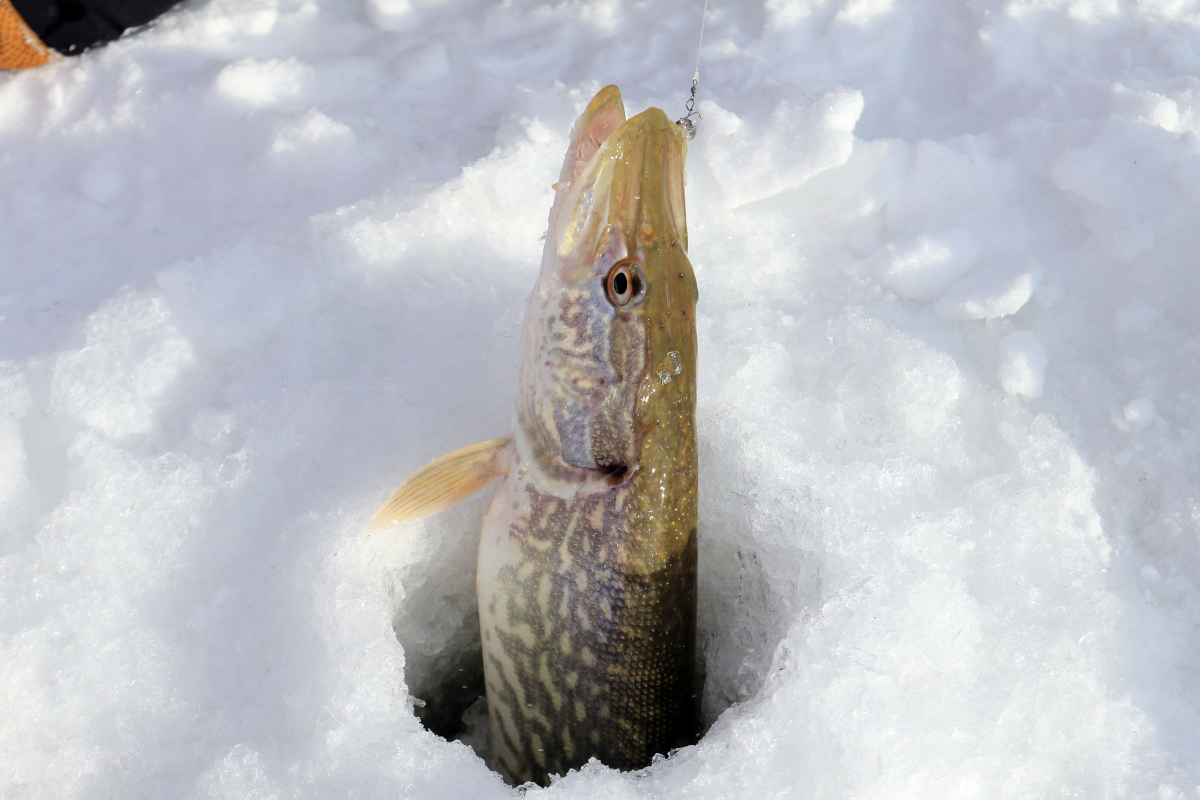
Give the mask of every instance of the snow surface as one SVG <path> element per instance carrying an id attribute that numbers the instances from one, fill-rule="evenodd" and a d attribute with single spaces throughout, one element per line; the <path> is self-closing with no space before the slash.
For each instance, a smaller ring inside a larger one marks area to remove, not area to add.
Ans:
<path id="1" fill-rule="evenodd" d="M 362 537 L 361 524 L 410 470 L 453 448 L 505 433 L 512 410 L 518 329 L 570 123 L 598 86 L 619 83 L 631 112 L 653 104 L 681 114 L 694 63 L 699 1 L 189 0 L 148 29 L 78 58 L 0 80 L 0 731 L 0 798 L 492 798 L 512 793 L 467 745 L 430 734 L 411 712 L 473 663 L 473 532 L 486 498 L 390 535 Z M 707 674 L 705 739 L 634 775 L 592 765 L 530 795 L 601 798 L 1200 798 L 1200 5 L 1190 0 L 775 0 L 711 2 L 703 53 L 700 130 L 688 162 L 691 252 L 700 285 L 701 635 Z"/>

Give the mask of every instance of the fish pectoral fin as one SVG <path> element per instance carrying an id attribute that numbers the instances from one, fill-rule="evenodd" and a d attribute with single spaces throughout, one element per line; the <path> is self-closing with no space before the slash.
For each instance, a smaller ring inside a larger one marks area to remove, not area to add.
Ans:
<path id="1" fill-rule="evenodd" d="M 437 513 L 466 499 L 505 471 L 504 456 L 511 441 L 507 438 L 498 438 L 458 449 L 435 460 L 411 475 L 388 499 L 367 523 L 364 530 L 368 533 L 402 525 Z"/>

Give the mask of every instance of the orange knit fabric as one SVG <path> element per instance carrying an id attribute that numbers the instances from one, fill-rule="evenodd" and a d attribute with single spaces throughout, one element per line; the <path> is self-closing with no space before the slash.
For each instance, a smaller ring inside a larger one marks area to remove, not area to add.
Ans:
<path id="1" fill-rule="evenodd" d="M 8 0 L 0 0 L 0 69 L 24 69 L 42 65 L 57 55 L 49 48 L 45 46 L 19 15 Z"/>

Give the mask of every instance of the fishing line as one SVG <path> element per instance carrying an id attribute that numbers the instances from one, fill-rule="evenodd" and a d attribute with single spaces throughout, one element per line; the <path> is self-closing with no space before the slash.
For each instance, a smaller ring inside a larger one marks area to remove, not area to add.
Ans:
<path id="1" fill-rule="evenodd" d="M 695 70 L 690 91 L 690 96 L 685 105 L 688 113 L 676 122 L 683 130 L 689 140 L 693 139 L 697 130 L 697 123 L 692 119 L 693 115 L 702 120 L 702 115 L 694 109 L 699 79 L 699 68 L 708 1 L 705 0 L 704 7 L 702 14 Z"/>

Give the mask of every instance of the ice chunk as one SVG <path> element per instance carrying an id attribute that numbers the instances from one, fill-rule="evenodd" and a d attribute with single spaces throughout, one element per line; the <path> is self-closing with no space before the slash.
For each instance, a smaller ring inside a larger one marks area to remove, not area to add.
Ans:
<path id="1" fill-rule="evenodd" d="M 1006 392 L 1028 398 L 1036 398 L 1043 394 L 1044 374 L 1047 363 L 1046 349 L 1036 335 L 1028 331 L 1017 331 L 1008 335 L 999 344 L 999 354 L 998 375 L 1001 385 Z"/>
<path id="2" fill-rule="evenodd" d="M 1033 199 L 1010 159 L 997 158 L 971 141 L 955 141 L 953 145 L 924 139 L 909 147 L 908 158 L 898 181 L 881 184 L 876 190 L 885 204 L 883 220 L 897 238 L 927 235 L 939 237 L 950 231 L 968 231 L 974 249 L 986 256 L 986 262 L 1024 264 L 1030 256 L 1032 217 L 1021 208 Z"/>
<path id="3" fill-rule="evenodd" d="M 417 250 L 452 247 L 476 260 L 486 251 L 519 270 L 539 257 L 538 235 L 545 230 L 545 215 L 554 195 L 549 182 L 540 181 L 550 144 L 526 139 L 494 152 L 421 199 L 417 207 L 400 214 L 390 214 L 381 219 L 368 218 L 354 221 L 345 231 L 346 242 L 362 255 L 364 264 L 389 267 L 400 254 Z M 518 185 L 529 185 L 534 191 L 515 194 L 509 188 Z M 523 211 L 518 219 L 509 212 L 518 205 Z M 472 225 L 462 225 L 463 219 L 472 219 Z"/>
<path id="4" fill-rule="evenodd" d="M 311 109 L 302 119 L 279 132 L 270 148 L 272 155 L 283 156 L 300 151 L 310 156 L 314 153 L 345 153 L 353 143 L 353 134 L 349 127 L 328 117 L 317 109 Z"/>
<path id="5" fill-rule="evenodd" d="M 845 163 L 853 150 L 853 129 L 864 107 L 861 92 L 839 87 L 824 92 L 802 104 L 790 99 L 780 100 L 768 118 L 745 121 L 711 101 L 701 101 L 700 108 L 704 116 L 706 142 L 704 152 L 728 205 L 735 206 L 774 195 L 783 190 L 801 185 L 813 175 Z"/>
<path id="6" fill-rule="evenodd" d="M 969 320 L 998 318 L 1016 313 L 1028 302 L 1041 281 L 1042 273 L 1040 265 L 1035 261 L 1022 267 L 1015 268 L 995 267 L 982 269 L 964 278 L 950 288 L 936 305 L 934 310 L 942 317 L 955 320 Z"/>
<path id="7" fill-rule="evenodd" d="M 370 21 L 381 30 L 396 31 L 407 29 L 415 23 L 417 16 L 411 0 L 365 0 L 363 7 Z"/>
<path id="8" fill-rule="evenodd" d="M 155 27 L 166 27 L 167 46 L 185 43 L 192 47 L 212 48 L 220 52 L 227 52 L 232 45 L 266 38 L 273 32 L 280 17 L 280 9 L 277 0 L 217 0 L 189 26 L 182 41 L 171 41 L 169 25 L 163 26 L 164 21 L 169 23 L 170 17 L 159 18 Z"/>
<path id="9" fill-rule="evenodd" d="M 30 125 L 36 114 L 39 94 L 29 82 L 11 80 L 0 84 L 0 134 L 14 133 Z"/>
<path id="10" fill-rule="evenodd" d="M 1190 219 L 1185 211 L 1190 205 L 1173 178 L 1191 165 L 1193 169 L 1197 157 L 1180 137 L 1152 124 L 1113 120 L 1104 124 L 1090 144 L 1081 148 L 1066 148 L 1052 164 L 1050 174 L 1055 185 L 1074 198 L 1082 221 L 1108 255 L 1127 261 L 1150 249 L 1160 235 L 1174 231 Z"/>
<path id="11" fill-rule="evenodd" d="M 172 323 L 160 298 L 130 294 L 110 302 L 89 319 L 87 343 L 82 349 L 65 351 L 57 357 L 51 388 L 51 402 L 55 410 L 85 425 L 118 437 L 149 432 L 157 423 L 161 401 L 196 358 L 193 349 Z"/>
<path id="12" fill-rule="evenodd" d="M 889 244 L 870 259 L 882 284 L 903 298 L 928 302 L 938 299 L 949 286 L 971 268 L 978 256 L 978 251 L 969 233 L 962 229 L 954 229 L 935 236 L 924 234 Z"/>
<path id="13" fill-rule="evenodd" d="M 1118 83 L 1112 90 L 1114 107 L 1120 111 L 1133 117 L 1143 119 L 1168 131 L 1175 132 L 1179 131 L 1182 122 L 1179 107 L 1176 101 L 1159 92 L 1134 90 Z"/>
<path id="14" fill-rule="evenodd" d="M 1136 398 L 1124 406 L 1123 413 L 1125 421 L 1136 428 L 1145 429 L 1152 424 L 1157 414 L 1157 410 L 1154 403 L 1146 398 Z"/>
<path id="15" fill-rule="evenodd" d="M 296 58 L 261 61 L 251 58 L 246 58 L 224 67 L 218 74 L 214 83 L 214 90 L 219 95 L 253 107 L 269 106 L 299 97 L 312 76 L 312 68 Z"/>

